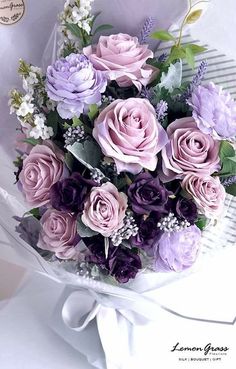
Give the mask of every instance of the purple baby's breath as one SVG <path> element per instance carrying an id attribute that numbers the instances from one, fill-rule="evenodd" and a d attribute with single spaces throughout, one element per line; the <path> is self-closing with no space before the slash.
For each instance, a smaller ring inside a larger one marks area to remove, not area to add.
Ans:
<path id="1" fill-rule="evenodd" d="M 150 17 L 148 17 L 145 21 L 142 29 L 138 38 L 140 44 L 144 44 L 147 43 L 147 39 L 149 36 L 154 25 L 154 18 Z"/>
<path id="2" fill-rule="evenodd" d="M 157 120 L 161 122 L 165 117 L 167 115 L 168 105 L 166 101 L 162 100 L 159 100 L 161 101 L 157 104 L 156 108 L 156 112 Z"/>
<path id="3" fill-rule="evenodd" d="M 190 98 L 195 88 L 199 86 L 201 83 L 203 79 L 206 72 L 207 66 L 208 65 L 206 60 L 205 60 L 201 62 L 198 68 L 198 70 L 192 81 L 187 89 L 185 93 L 180 96 L 179 101 L 180 101 L 184 102 Z"/>
<path id="4" fill-rule="evenodd" d="M 221 180 L 221 184 L 225 187 L 228 187 L 234 184 L 236 184 L 236 176 L 231 176 L 227 178 Z"/>

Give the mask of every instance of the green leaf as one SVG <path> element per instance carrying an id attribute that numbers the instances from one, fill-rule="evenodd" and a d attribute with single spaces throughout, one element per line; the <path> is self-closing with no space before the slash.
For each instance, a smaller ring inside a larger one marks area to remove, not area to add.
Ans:
<path id="1" fill-rule="evenodd" d="M 31 138 L 27 138 L 22 141 L 31 145 L 35 146 L 39 144 L 40 144 L 41 141 L 38 139 Z"/>
<path id="2" fill-rule="evenodd" d="M 235 196 L 236 196 L 236 184 L 234 184 L 232 185 L 225 188 L 225 189 L 227 193 L 232 195 Z"/>
<path id="3" fill-rule="evenodd" d="M 227 141 L 222 141 L 220 146 L 220 150 L 219 155 L 222 162 L 226 159 L 224 158 L 234 157 L 235 155 L 235 150 L 233 146 Z"/>
<path id="4" fill-rule="evenodd" d="M 40 215 L 39 208 L 34 208 L 30 210 L 29 213 L 35 217 L 35 218 L 40 219 Z"/>
<path id="5" fill-rule="evenodd" d="M 199 9 L 197 10 L 196 10 L 190 13 L 185 22 L 185 24 L 191 24 L 196 22 L 201 16 L 203 11 L 201 10 L 203 9 Z"/>
<path id="6" fill-rule="evenodd" d="M 150 35 L 150 37 L 154 39 L 158 39 L 162 41 L 175 41 L 175 37 L 167 31 L 165 30 L 160 29 L 162 30 L 160 30 L 155 32 Z"/>
<path id="7" fill-rule="evenodd" d="M 77 24 L 65 23 L 66 28 L 70 31 L 73 35 L 82 40 L 83 39 L 82 35 L 81 30 Z"/>
<path id="8" fill-rule="evenodd" d="M 101 11 L 97 13 L 96 13 L 93 18 L 91 22 L 91 27 L 93 27 L 94 23 L 97 18 L 102 12 Z"/>
<path id="9" fill-rule="evenodd" d="M 75 117 L 71 120 L 73 121 L 72 127 L 77 128 L 75 127 L 82 126 L 83 126 L 83 122 L 77 117 Z"/>
<path id="10" fill-rule="evenodd" d="M 168 65 L 170 64 L 174 61 L 179 59 L 183 59 L 186 58 L 186 53 L 184 48 L 182 47 L 173 46 L 171 49 L 171 52 L 166 62 L 164 63 Z"/>
<path id="11" fill-rule="evenodd" d="M 51 111 L 47 116 L 47 126 L 52 127 L 54 134 L 54 138 L 57 134 L 58 130 L 59 119 L 58 121 L 58 114 L 56 110 L 55 111 Z"/>
<path id="12" fill-rule="evenodd" d="M 65 155 L 65 163 L 69 170 L 72 172 L 73 168 L 74 158 L 72 154 L 68 152 Z"/>
<path id="13" fill-rule="evenodd" d="M 197 227 L 201 230 L 204 230 L 208 222 L 208 219 L 205 217 L 199 217 L 199 218 L 195 223 Z"/>
<path id="14" fill-rule="evenodd" d="M 72 153 L 73 156 L 80 162 L 90 170 L 97 167 L 101 159 L 102 155 L 101 151 L 99 147 L 94 141 L 87 140 L 83 143 L 77 143 L 77 142 L 72 145 L 67 146 L 67 150 Z"/>
<path id="15" fill-rule="evenodd" d="M 94 35 L 98 33 L 100 33 L 104 31 L 105 30 L 112 29 L 113 27 L 112 25 L 108 24 L 104 24 L 99 26 L 95 29 L 95 30 L 93 34 Z"/>
<path id="16" fill-rule="evenodd" d="M 195 55 L 203 52 L 207 50 L 207 48 L 194 44 L 187 44 L 185 48 L 191 49 L 192 53 Z"/>
<path id="17" fill-rule="evenodd" d="M 77 231 L 80 236 L 81 237 L 83 238 L 92 237 L 98 234 L 99 233 L 92 230 L 88 227 L 82 222 L 81 218 L 78 218 L 77 223 Z"/>
<path id="18" fill-rule="evenodd" d="M 89 106 L 89 111 L 88 116 L 91 121 L 92 121 L 97 117 L 99 110 L 98 111 L 98 106 L 95 104 L 93 104 Z"/>
<path id="19" fill-rule="evenodd" d="M 194 57 L 194 53 L 192 51 L 190 47 L 189 49 L 188 45 L 185 49 L 186 57 L 187 62 L 192 69 L 194 69 L 195 63 Z"/>

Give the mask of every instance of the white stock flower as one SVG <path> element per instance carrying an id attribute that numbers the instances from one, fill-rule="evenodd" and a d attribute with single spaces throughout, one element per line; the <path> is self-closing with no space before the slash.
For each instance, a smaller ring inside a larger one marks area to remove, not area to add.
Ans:
<path id="1" fill-rule="evenodd" d="M 24 117 L 28 114 L 33 114 L 34 110 L 34 105 L 32 103 L 25 101 L 23 101 L 20 106 L 18 110 L 16 112 L 17 116 L 21 116 Z"/>

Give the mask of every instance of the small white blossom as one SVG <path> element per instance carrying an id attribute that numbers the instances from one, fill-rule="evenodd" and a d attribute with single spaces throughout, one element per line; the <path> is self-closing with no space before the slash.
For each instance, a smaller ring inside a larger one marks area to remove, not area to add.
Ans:
<path id="1" fill-rule="evenodd" d="M 40 128 L 43 128 L 45 124 L 46 120 L 46 117 L 42 114 L 37 114 L 39 115 L 35 115 L 34 123 L 35 125 L 36 126 Z"/>
<path id="2" fill-rule="evenodd" d="M 159 88 L 163 87 L 171 93 L 172 93 L 175 88 L 179 88 L 181 86 L 182 80 L 182 62 L 181 60 L 173 64 L 170 65 L 167 73 L 163 72 L 161 77 L 161 81 L 159 84 Z"/>
<path id="3" fill-rule="evenodd" d="M 34 110 L 34 106 L 33 104 L 29 102 L 23 101 L 20 106 L 18 110 L 16 112 L 17 115 L 20 116 L 24 117 L 28 114 L 33 114 Z"/>

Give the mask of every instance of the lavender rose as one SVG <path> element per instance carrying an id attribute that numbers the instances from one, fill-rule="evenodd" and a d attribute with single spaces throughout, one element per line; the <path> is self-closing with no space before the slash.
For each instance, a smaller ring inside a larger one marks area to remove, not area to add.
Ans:
<path id="1" fill-rule="evenodd" d="M 70 55 L 55 62 L 54 65 L 48 67 L 47 72 L 47 84 L 46 82 L 47 94 L 51 100 L 58 102 L 57 109 L 60 116 L 64 119 L 70 119 L 76 116 L 80 116 L 81 113 L 85 112 L 90 104 L 99 104 L 101 101 L 101 94 L 105 91 L 107 83 L 106 77 L 104 73 L 96 70 L 84 54 L 70 54 Z"/>
<path id="2" fill-rule="evenodd" d="M 167 135 L 165 131 L 156 119 L 155 110 L 147 99 L 134 98 L 130 98 L 126 100 L 117 100 L 113 102 L 106 108 L 102 111 L 95 122 L 95 126 L 93 131 L 93 135 L 105 155 L 114 159 L 118 172 L 127 171 L 136 174 L 140 172 L 143 167 L 153 171 L 156 167 L 157 163 L 157 154 L 166 144 L 168 140 Z"/>
<path id="3" fill-rule="evenodd" d="M 177 178 L 178 179 L 182 179 L 187 173 L 192 172 L 208 175 L 220 170 L 219 147 L 219 142 L 214 140 L 211 136 L 205 134 L 199 130 L 196 123 L 192 118 L 188 117 L 184 118 L 178 119 L 168 126 L 167 131 L 170 141 L 162 150 L 162 173 L 161 177 L 163 181 L 167 182 Z"/>
<path id="4" fill-rule="evenodd" d="M 157 271 L 171 271 L 180 272 L 187 268 L 191 267 L 196 260 L 200 248 L 201 232 L 197 226 L 193 225 L 178 232 L 164 233 L 159 242 L 159 246 L 156 253 L 156 264 L 155 266 Z"/>
<path id="5" fill-rule="evenodd" d="M 192 95 L 188 102 L 193 109 L 193 117 L 197 123 L 199 129 L 203 132 L 207 134 L 211 134 L 215 138 L 220 140 L 223 139 L 232 138 L 236 136 L 236 102 L 232 98 L 229 93 L 222 90 L 222 87 L 217 86 L 212 82 L 203 86 L 199 86 L 194 90 Z"/>
<path id="6" fill-rule="evenodd" d="M 82 220 L 85 225 L 89 227 L 93 230 L 98 232 L 105 237 L 109 237 L 115 231 L 119 229 L 123 226 L 123 221 L 125 216 L 125 212 L 127 208 L 127 196 L 121 192 L 119 193 L 116 187 L 112 183 L 107 182 L 100 187 L 96 187 L 92 188 L 92 189 L 86 202 L 85 201 L 84 210 L 82 216 Z"/>
<path id="7" fill-rule="evenodd" d="M 64 156 L 63 152 L 56 147 L 51 141 L 45 141 L 43 145 L 38 145 L 34 146 L 29 155 L 24 159 L 22 171 L 20 172 L 19 179 L 19 183 L 26 198 L 26 200 L 31 206 L 38 207 L 47 204 L 50 200 L 50 190 L 53 185 L 58 181 L 59 181 L 63 174 L 63 166 Z"/>
<path id="8" fill-rule="evenodd" d="M 201 175 L 188 174 L 184 179 L 182 183 L 183 189 L 189 193 L 193 198 L 200 212 L 208 217 L 217 216 L 222 212 L 224 204 L 225 196 L 225 190 L 223 186 L 222 186 L 218 177 L 214 177 Z"/>
<path id="9" fill-rule="evenodd" d="M 62 212 L 52 209 L 48 209 L 43 215 L 40 221 L 42 228 L 39 237 L 38 247 L 44 250 L 48 250 L 55 253 L 56 256 L 61 259 L 73 259 L 78 256 L 78 252 L 75 246 L 79 242 L 80 238 L 77 234 L 77 228 L 76 217 L 66 212 Z"/>
<path id="10" fill-rule="evenodd" d="M 96 186 L 96 183 L 94 181 L 87 179 L 83 177 L 78 173 L 73 173 L 71 176 L 60 181 L 53 185 L 50 192 L 51 201 L 52 207 L 60 211 L 66 211 L 73 212 L 81 214 L 83 210 L 85 201 L 88 194 L 92 187 Z"/>
<path id="11" fill-rule="evenodd" d="M 163 213 L 165 206 L 168 201 L 168 197 L 171 193 L 162 185 L 157 177 L 155 178 L 149 173 L 142 173 L 137 176 L 135 180 L 128 189 L 128 195 L 131 205 L 133 211 L 138 214 L 144 214 L 148 215 L 152 211 L 156 212 Z"/>
<path id="12" fill-rule="evenodd" d="M 100 36 L 97 46 L 89 46 L 83 49 L 85 56 L 86 54 L 97 70 L 106 71 L 111 81 L 115 80 L 120 87 L 127 87 L 133 84 L 140 90 L 144 86 L 148 84 L 154 79 L 158 72 L 157 69 L 145 63 L 149 58 L 153 58 L 153 52 L 148 49 L 148 45 L 140 45 L 137 37 L 131 37 L 130 35 L 119 33 L 119 34 L 107 36 Z"/>

